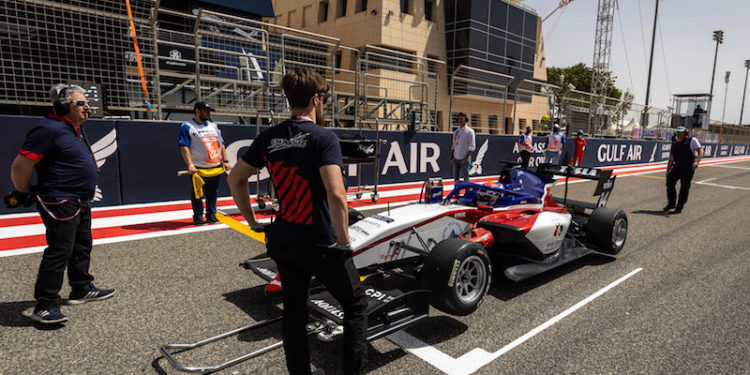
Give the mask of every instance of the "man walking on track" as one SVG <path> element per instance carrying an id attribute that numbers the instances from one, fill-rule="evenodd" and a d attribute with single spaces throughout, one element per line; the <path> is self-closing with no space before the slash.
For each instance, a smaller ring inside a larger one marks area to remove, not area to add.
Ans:
<path id="1" fill-rule="evenodd" d="M 291 118 L 259 134 L 248 150 L 237 163 L 228 179 L 233 198 L 252 230 L 262 230 L 256 219 L 249 200 L 248 178 L 264 167 L 268 168 L 278 195 L 279 209 L 276 220 L 266 231 L 266 246 L 270 257 L 276 262 L 283 285 L 283 316 L 282 331 L 287 367 L 291 374 L 310 374 L 310 359 L 306 329 L 308 318 L 307 304 L 311 277 L 315 276 L 341 304 L 344 312 L 343 374 L 363 374 L 366 361 L 367 304 L 358 271 L 354 265 L 349 241 L 347 200 L 342 178 L 343 163 L 338 138 L 331 130 L 324 128 L 323 107 L 327 100 L 328 86 L 322 76 L 308 68 L 298 68 L 282 77 L 282 86 L 291 107 Z"/>
<path id="2" fill-rule="evenodd" d="M 687 136 L 685 127 L 681 126 L 676 128 L 675 139 L 671 146 L 670 157 L 667 166 L 666 186 L 668 202 L 663 211 L 668 212 L 673 209 L 673 213 L 680 213 L 687 201 L 692 178 L 703 156 L 703 150 L 701 144 L 696 138 Z M 679 179 L 680 185 L 679 199 L 676 198 L 676 184 Z"/>

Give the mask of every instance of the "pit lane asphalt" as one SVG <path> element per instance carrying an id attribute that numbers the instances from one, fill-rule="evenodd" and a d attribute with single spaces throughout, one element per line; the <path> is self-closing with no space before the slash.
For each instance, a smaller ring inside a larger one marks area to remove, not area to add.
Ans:
<path id="1" fill-rule="evenodd" d="M 477 371 L 481 374 L 667 374 L 750 374 L 747 350 L 750 345 L 750 182 L 750 161 L 725 165 L 747 169 L 700 166 L 693 182 L 716 178 L 703 184 L 693 184 L 688 204 L 682 214 L 662 215 L 665 198 L 663 172 L 618 178 L 608 206 L 625 210 L 630 224 L 626 247 L 615 259 L 595 254 L 521 283 L 509 282 L 496 267 L 491 291 L 477 312 L 467 317 L 452 317 L 431 309 L 432 318 L 406 332 L 455 359 L 477 347 L 492 353 L 638 267 L 644 270 Z M 237 263 L 263 252 L 262 245 L 230 229 L 95 246 L 92 268 L 98 286 L 119 289 L 114 299 L 62 308 L 71 321 L 59 329 L 40 329 L 21 314 L 32 307 L 33 284 L 41 253 L 0 258 L 0 372 L 4 374 L 131 374 L 176 373 L 155 349 L 166 343 L 191 342 L 279 314 L 278 300 L 264 297 L 261 280 Z M 441 371 L 384 338 L 370 343 L 368 372 L 375 374 L 433 374 Z M 279 324 L 253 333 L 245 333 L 179 358 L 188 363 L 217 363 L 279 339 Z M 223 374 L 279 374 L 286 373 L 281 349 L 219 372 Z M 338 373 L 340 341 L 324 343 L 311 339 L 312 365 L 331 374 Z M 569 199 L 592 200 L 593 183 L 570 184 Z M 562 185 L 553 189 L 556 196 L 563 195 Z M 743 187 L 734 190 L 714 184 Z"/>

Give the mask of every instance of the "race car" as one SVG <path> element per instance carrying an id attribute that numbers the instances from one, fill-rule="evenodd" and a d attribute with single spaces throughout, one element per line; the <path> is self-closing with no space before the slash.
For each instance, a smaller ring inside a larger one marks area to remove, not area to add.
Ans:
<path id="1" fill-rule="evenodd" d="M 458 183 L 445 198 L 441 179 L 429 179 L 424 183 L 418 203 L 391 209 L 366 218 L 351 209 L 349 230 L 354 262 L 361 274 L 368 299 L 368 340 L 374 340 L 418 323 L 429 316 L 430 305 L 448 314 L 464 316 L 475 312 L 490 289 L 493 272 L 491 253 L 515 260 L 511 263 L 504 262 L 504 275 L 512 280 L 519 281 L 562 265 L 596 251 L 614 255 L 624 247 L 627 234 L 627 217 L 623 211 L 604 207 L 616 181 L 610 172 L 589 168 L 549 165 L 540 165 L 536 170 L 524 169 L 507 162 L 497 183 L 492 184 Z M 312 282 L 310 292 L 309 305 L 312 321 L 307 332 L 326 342 L 342 333 L 343 311 L 338 303 L 321 284 Z M 175 368 L 185 371 L 212 372 L 280 347 L 278 343 L 215 366 L 192 367 L 183 365 L 172 356 L 178 351 L 183 351 L 271 322 L 264 321 L 192 344 L 167 344 L 160 350 Z M 594 195 L 600 196 L 597 204 L 567 200 L 567 181 L 571 178 L 593 179 L 599 181 Z M 271 259 L 250 259 L 240 264 L 279 290 L 283 282 L 279 282 L 276 266 Z M 566 196 L 555 200 L 550 193 L 556 175 L 566 177 Z"/>
<path id="2" fill-rule="evenodd" d="M 514 259 L 512 266 L 504 267 L 504 275 L 513 281 L 519 281 L 569 262 L 596 251 L 613 255 L 618 253 L 624 246 L 627 235 L 627 217 L 623 211 L 605 207 L 615 181 L 610 171 L 544 164 L 532 171 L 507 162 L 498 182 L 490 185 L 459 183 L 445 198 L 440 180 L 427 180 L 423 186 L 419 202 L 363 218 L 355 212 L 350 214 L 351 221 L 349 229 L 354 262 L 366 280 L 373 275 L 398 274 L 417 282 L 410 288 L 429 290 L 432 306 L 452 315 L 467 315 L 476 310 L 489 289 L 492 275 L 491 253 Z M 596 204 L 553 198 L 549 189 L 555 182 L 554 175 L 600 181 L 595 192 L 600 198 Z M 274 265 L 270 260 L 251 260 L 242 264 L 280 289 Z"/>

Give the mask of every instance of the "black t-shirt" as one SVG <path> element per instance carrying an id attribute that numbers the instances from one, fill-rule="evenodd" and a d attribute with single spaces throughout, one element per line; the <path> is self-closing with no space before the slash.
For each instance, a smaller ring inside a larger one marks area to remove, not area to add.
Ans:
<path id="1" fill-rule="evenodd" d="M 38 161 L 35 167 L 37 174 L 37 184 L 34 193 L 44 198 L 58 200 L 79 198 L 88 200 L 94 197 L 97 174 L 97 168 L 90 151 L 82 137 L 71 124 L 61 117 L 51 115 L 42 120 L 40 125 L 31 129 L 28 133 L 19 154 Z"/>
<path id="2" fill-rule="evenodd" d="M 259 134 L 242 158 L 247 163 L 257 168 L 267 166 L 278 196 L 279 208 L 276 224 L 270 240 L 282 246 L 332 245 L 337 239 L 332 225 L 327 202 L 327 195 L 318 169 L 327 165 L 337 165 L 343 168 L 341 152 L 338 138 L 331 130 L 321 127 L 310 121 L 287 120 Z"/>

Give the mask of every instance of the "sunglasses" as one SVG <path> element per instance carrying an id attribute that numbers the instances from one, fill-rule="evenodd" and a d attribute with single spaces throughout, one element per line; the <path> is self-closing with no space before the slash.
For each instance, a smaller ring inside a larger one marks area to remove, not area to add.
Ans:
<path id="1" fill-rule="evenodd" d="M 319 92 L 316 94 L 320 97 L 318 98 L 322 98 L 322 103 L 323 105 L 327 104 L 328 101 L 330 97 L 330 94 L 328 93 L 323 93 Z"/>
<path id="2" fill-rule="evenodd" d="M 89 105 L 89 102 L 86 100 L 77 100 L 69 102 L 72 103 L 78 106 L 82 106 Z"/>

